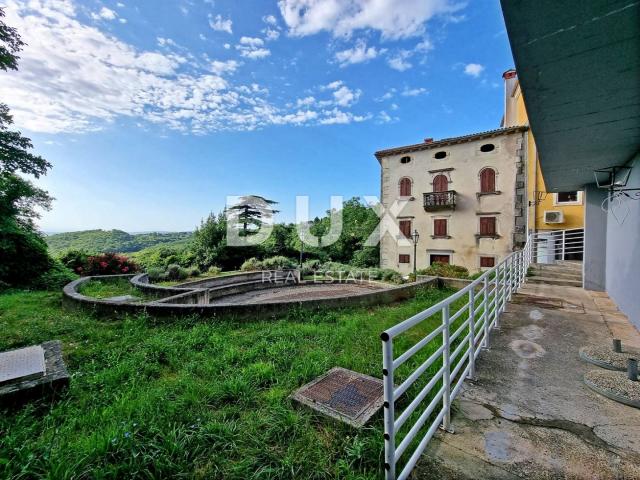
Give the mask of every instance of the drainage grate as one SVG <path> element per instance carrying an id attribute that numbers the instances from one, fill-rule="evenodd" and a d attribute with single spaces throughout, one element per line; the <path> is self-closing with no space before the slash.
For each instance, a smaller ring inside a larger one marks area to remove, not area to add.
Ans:
<path id="1" fill-rule="evenodd" d="M 345 369 L 337 367 L 302 387 L 291 395 L 293 399 L 318 411 L 356 427 L 361 427 L 380 409 L 383 403 L 383 385 L 382 380 Z"/>

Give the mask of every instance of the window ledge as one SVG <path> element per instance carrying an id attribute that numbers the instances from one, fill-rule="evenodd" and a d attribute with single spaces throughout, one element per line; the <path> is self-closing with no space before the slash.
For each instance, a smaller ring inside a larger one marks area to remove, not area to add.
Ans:
<path id="1" fill-rule="evenodd" d="M 482 197 L 483 196 L 497 195 L 501 195 L 503 193 L 500 191 L 495 191 L 491 192 L 477 192 L 476 195 L 478 199 Z"/>
<path id="2" fill-rule="evenodd" d="M 480 239 L 481 238 L 486 238 L 497 239 L 501 238 L 501 236 L 497 234 L 475 234 L 476 238 Z"/>
<path id="3" fill-rule="evenodd" d="M 431 235 L 431 238 L 434 239 L 450 239 L 453 238 L 449 235 Z"/>
<path id="4" fill-rule="evenodd" d="M 399 195 L 398 200 L 403 201 L 415 201 L 415 197 L 413 196 L 400 196 Z"/>

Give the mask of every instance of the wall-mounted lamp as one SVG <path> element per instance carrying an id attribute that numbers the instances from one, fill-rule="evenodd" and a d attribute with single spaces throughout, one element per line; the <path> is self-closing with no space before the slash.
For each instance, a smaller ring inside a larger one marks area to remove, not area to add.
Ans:
<path id="1" fill-rule="evenodd" d="M 606 188 L 612 190 L 618 190 L 626 186 L 632 169 L 631 167 L 621 166 L 614 166 L 595 170 L 594 171 L 595 178 L 598 188 Z"/>
<path id="2" fill-rule="evenodd" d="M 610 212 L 619 224 L 622 225 L 630 212 L 629 206 L 625 204 L 629 200 L 640 200 L 640 188 L 625 188 L 629 179 L 632 167 L 622 166 L 613 166 L 594 170 L 595 179 L 598 188 L 607 189 L 608 193 L 607 197 L 603 200 L 601 207 L 603 211 Z"/>

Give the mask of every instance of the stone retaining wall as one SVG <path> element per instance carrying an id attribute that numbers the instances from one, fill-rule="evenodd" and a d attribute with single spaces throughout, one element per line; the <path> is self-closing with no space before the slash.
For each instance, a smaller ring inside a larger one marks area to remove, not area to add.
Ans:
<path id="1" fill-rule="evenodd" d="M 439 281 L 435 277 L 409 284 L 356 294 L 345 297 L 341 297 L 235 305 L 225 304 L 210 305 L 208 295 L 205 302 L 204 294 L 209 295 L 210 289 L 200 289 L 188 290 L 181 288 L 175 296 L 145 303 L 121 302 L 91 298 L 80 294 L 76 289 L 83 283 L 97 277 L 84 277 L 65 286 L 63 302 L 66 306 L 88 310 L 100 316 L 108 316 L 126 314 L 139 314 L 144 313 L 156 317 L 170 317 L 195 315 L 205 317 L 231 317 L 239 319 L 251 319 L 280 316 L 293 308 L 301 308 L 309 310 L 317 310 L 325 308 L 335 308 L 371 306 L 391 303 L 413 297 L 418 289 L 425 287 L 437 287 Z M 233 290 L 229 288 L 228 293 Z"/>

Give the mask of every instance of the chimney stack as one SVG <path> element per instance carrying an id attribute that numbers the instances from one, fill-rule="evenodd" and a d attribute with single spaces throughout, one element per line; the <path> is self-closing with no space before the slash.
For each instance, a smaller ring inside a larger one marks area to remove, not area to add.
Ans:
<path id="1" fill-rule="evenodd" d="M 516 103 L 516 99 L 512 96 L 514 88 L 518 80 L 516 69 L 509 69 L 503 73 L 503 77 L 505 84 L 505 97 L 503 127 L 509 127 L 517 125 Z"/>
<path id="2" fill-rule="evenodd" d="M 424 141 L 426 143 L 433 143 L 434 139 L 431 137 L 427 137 L 429 138 L 425 138 Z"/>

